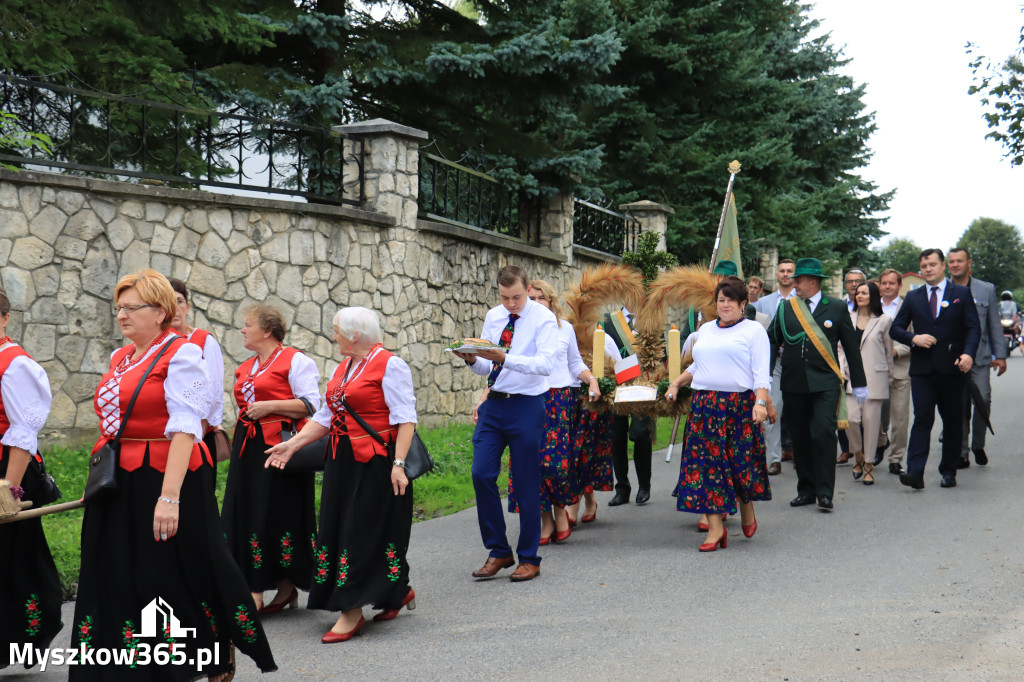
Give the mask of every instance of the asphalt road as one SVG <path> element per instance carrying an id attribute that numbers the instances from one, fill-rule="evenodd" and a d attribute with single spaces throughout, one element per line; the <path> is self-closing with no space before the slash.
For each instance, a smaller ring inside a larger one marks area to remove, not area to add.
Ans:
<path id="1" fill-rule="evenodd" d="M 729 520 L 729 548 L 701 555 L 695 516 L 677 513 L 671 493 L 678 470 L 656 451 L 651 504 L 607 508 L 611 493 L 601 493 L 597 522 L 579 528 L 565 544 L 544 548 L 540 578 L 515 585 L 506 576 L 479 582 L 469 576 L 485 559 L 473 510 L 414 525 L 410 558 L 418 607 L 385 624 L 369 623 L 363 635 L 345 644 L 322 645 L 318 637 L 333 624 L 332 614 L 295 609 L 264 619 L 280 670 L 272 679 L 296 680 L 357 679 L 470 680 L 490 678 L 724 680 L 1024 680 L 1024 550 L 1022 517 L 1024 360 L 1017 355 L 1004 376 L 994 380 L 994 436 L 989 436 L 990 465 L 960 472 L 957 489 L 939 489 L 937 427 L 924 491 L 912 492 L 880 467 L 874 487 L 853 482 L 850 466 L 839 467 L 834 513 L 787 506 L 795 491 L 795 475 L 790 465 L 772 481 L 774 501 L 757 505 L 759 528 L 754 539 L 742 538 L 737 520 Z M 21 677 L 8 668 L 0 679 L 59 680 L 66 670 Z M 257 679 L 256 666 L 244 658 L 236 679 Z M 518 524 L 509 516 L 512 545 Z M 56 642 L 66 647 L 67 626 Z M 65 605 L 65 622 L 71 622 L 71 605 Z"/>

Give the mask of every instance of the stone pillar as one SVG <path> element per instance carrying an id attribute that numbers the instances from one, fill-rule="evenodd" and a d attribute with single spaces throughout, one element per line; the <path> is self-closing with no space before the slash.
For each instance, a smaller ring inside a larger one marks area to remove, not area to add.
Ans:
<path id="1" fill-rule="evenodd" d="M 369 121 L 332 127 L 337 132 L 360 137 L 363 143 L 364 175 L 364 209 L 389 215 L 396 219 L 398 226 L 416 230 L 418 207 L 418 141 L 428 139 L 428 134 L 424 131 L 383 119 L 374 119 Z M 354 154 L 359 155 L 358 145 L 354 145 Z"/>
<path id="2" fill-rule="evenodd" d="M 574 198 L 572 194 L 560 192 L 548 200 L 541 202 L 539 212 L 539 246 L 565 256 L 569 259 L 566 265 L 572 265 L 573 223 L 573 206 Z"/>
<path id="3" fill-rule="evenodd" d="M 759 262 L 760 277 L 764 280 L 765 287 L 765 291 L 775 291 L 778 285 L 776 273 L 778 268 L 779 254 L 777 247 L 771 247 L 762 252 Z"/>
<path id="4" fill-rule="evenodd" d="M 631 215 L 640 222 L 642 230 L 656 232 L 659 236 L 657 250 L 666 250 L 666 236 L 668 216 L 675 213 L 674 209 L 669 206 L 646 200 L 618 205 L 619 210 Z"/>

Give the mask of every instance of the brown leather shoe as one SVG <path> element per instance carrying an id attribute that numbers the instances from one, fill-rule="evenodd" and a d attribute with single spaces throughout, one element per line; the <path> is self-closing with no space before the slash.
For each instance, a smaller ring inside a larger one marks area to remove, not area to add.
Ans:
<path id="1" fill-rule="evenodd" d="M 769 464 L 767 471 L 768 475 L 779 475 L 781 472 L 781 466 L 780 462 L 773 462 Z"/>
<path id="2" fill-rule="evenodd" d="M 790 450 L 782 450 L 781 461 L 793 461 L 793 452 Z"/>
<path id="3" fill-rule="evenodd" d="M 502 558 L 489 557 L 483 566 L 478 570 L 473 572 L 472 576 L 478 578 L 490 578 L 495 576 L 500 570 L 511 567 L 516 563 L 514 557 L 510 556 Z"/>
<path id="4" fill-rule="evenodd" d="M 510 577 L 510 580 L 514 582 L 527 581 L 539 576 L 539 566 L 521 562 L 514 572 Z"/>
<path id="5" fill-rule="evenodd" d="M 837 458 L 836 463 L 839 465 L 847 464 L 852 457 L 852 453 L 843 451 Z"/>

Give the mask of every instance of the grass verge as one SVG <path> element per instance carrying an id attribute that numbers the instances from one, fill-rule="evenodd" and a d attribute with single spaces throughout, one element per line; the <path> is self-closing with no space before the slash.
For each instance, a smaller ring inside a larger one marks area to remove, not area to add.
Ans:
<path id="1" fill-rule="evenodd" d="M 415 520 L 425 520 L 457 512 L 472 506 L 475 502 L 471 471 L 473 452 L 472 444 L 473 426 L 469 423 L 419 431 L 420 435 L 435 461 L 435 470 L 414 482 Z M 83 509 L 43 517 L 42 521 L 66 597 L 73 597 L 80 564 L 80 533 Z M 66 501 L 80 498 L 87 479 L 89 448 L 70 449 L 58 447 L 44 452 L 48 470 L 56 479 Z M 671 434 L 672 420 L 665 418 L 658 421 L 658 442 L 655 447 L 665 447 Z M 223 463 L 219 466 L 216 492 L 218 504 L 222 504 L 228 468 Z M 506 450 L 498 483 L 502 496 L 507 493 L 508 454 Z M 316 474 L 316 507 L 318 515 L 322 474 Z M 629 451 L 632 457 L 632 442 Z"/>

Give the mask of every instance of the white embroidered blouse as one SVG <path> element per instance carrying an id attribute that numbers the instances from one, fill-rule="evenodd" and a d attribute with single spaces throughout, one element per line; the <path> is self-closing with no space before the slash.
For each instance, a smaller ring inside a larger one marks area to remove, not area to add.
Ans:
<path id="1" fill-rule="evenodd" d="M 12 361 L 0 380 L 0 394 L 2 394 L 3 404 L 10 427 L 0 440 L 0 444 L 23 449 L 33 454 L 38 450 L 38 434 L 45 424 L 51 407 L 52 397 L 47 375 L 41 366 L 29 357 L 19 356 Z M 12 342 L 0 346 L 0 350 L 17 345 Z"/>

